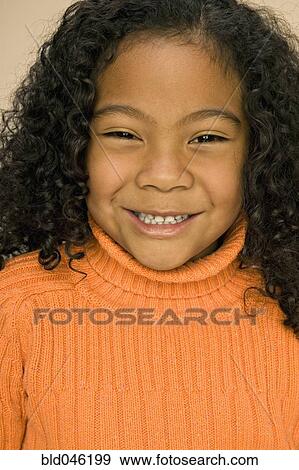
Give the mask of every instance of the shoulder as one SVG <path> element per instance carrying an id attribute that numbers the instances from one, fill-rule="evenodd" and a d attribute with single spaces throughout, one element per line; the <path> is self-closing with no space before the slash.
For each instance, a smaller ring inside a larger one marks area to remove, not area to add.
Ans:
<path id="1" fill-rule="evenodd" d="M 59 245 L 59 250 L 61 257 L 59 264 L 53 270 L 47 270 L 38 262 L 39 250 L 20 254 L 10 258 L 5 258 L 5 266 L 0 272 L 0 298 L 24 298 L 36 293 L 40 294 L 43 290 L 52 289 L 59 287 L 71 287 L 74 283 L 74 276 L 72 271 L 68 264 L 68 259 L 65 253 L 63 245 Z"/>
<path id="2" fill-rule="evenodd" d="M 0 336 L 5 337 L 13 337 L 17 334 L 21 337 L 29 337 L 32 326 L 32 312 L 36 305 L 45 302 L 50 295 L 56 294 L 58 290 L 65 292 L 73 289 L 78 281 L 82 278 L 82 274 L 78 274 L 71 269 L 68 264 L 68 258 L 65 253 L 63 244 L 59 248 L 61 256 L 60 263 L 52 270 L 47 270 L 39 263 L 38 258 L 40 250 L 24 253 L 5 259 L 5 266 L 0 272 Z"/>

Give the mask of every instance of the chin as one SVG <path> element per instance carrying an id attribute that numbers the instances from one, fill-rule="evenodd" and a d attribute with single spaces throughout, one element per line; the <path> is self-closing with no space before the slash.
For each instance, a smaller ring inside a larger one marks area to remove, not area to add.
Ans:
<path id="1" fill-rule="evenodd" d="M 144 261 L 138 260 L 141 264 L 151 269 L 159 271 L 168 271 L 179 267 L 188 261 L 177 262 L 177 263 L 170 262 L 158 263 L 154 261 L 149 261 L 142 260 Z"/>

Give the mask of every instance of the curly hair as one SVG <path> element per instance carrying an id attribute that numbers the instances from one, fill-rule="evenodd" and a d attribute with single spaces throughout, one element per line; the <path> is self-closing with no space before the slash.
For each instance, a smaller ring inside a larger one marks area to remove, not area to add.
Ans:
<path id="1" fill-rule="evenodd" d="M 80 0 L 67 8 L 54 34 L 39 48 L 36 61 L 13 95 L 12 109 L 1 112 L 2 120 L 0 136 L 0 271 L 5 267 L 5 259 L 28 251 L 39 250 L 38 262 L 46 269 L 54 269 L 61 260 L 60 247 L 62 243 L 70 263 L 85 256 L 83 252 L 71 253 L 71 246 L 81 246 L 93 236 L 88 221 L 86 200 L 88 176 L 85 157 L 90 135 L 89 125 L 94 109 L 97 78 L 104 68 L 116 58 L 119 44 L 124 37 L 145 36 L 173 37 L 204 45 L 225 70 L 231 69 L 239 74 L 245 111 L 250 130 L 248 155 L 242 170 L 242 205 L 247 221 L 247 229 L 244 246 L 240 254 L 240 268 L 257 267 L 262 273 L 266 288 L 257 290 L 265 296 L 277 300 L 286 317 L 282 324 L 292 329 L 299 340 L 298 283 L 298 229 L 299 73 L 298 38 L 285 19 L 269 8 L 234 0 Z"/>

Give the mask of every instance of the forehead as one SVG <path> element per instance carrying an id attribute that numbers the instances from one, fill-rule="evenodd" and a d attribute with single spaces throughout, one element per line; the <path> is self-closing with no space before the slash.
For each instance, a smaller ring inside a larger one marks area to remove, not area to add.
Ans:
<path id="1" fill-rule="evenodd" d="M 242 106 L 240 79 L 236 73 L 230 68 L 225 71 L 224 65 L 215 60 L 208 48 L 201 44 L 190 44 L 180 43 L 175 39 L 150 37 L 125 40 L 120 43 L 116 58 L 103 72 L 98 80 L 98 88 L 101 100 L 135 101 L 152 103 L 159 102 L 165 105 L 185 105 L 188 109 L 197 105 L 227 106 L 228 102 L 237 111 L 241 112 Z"/>

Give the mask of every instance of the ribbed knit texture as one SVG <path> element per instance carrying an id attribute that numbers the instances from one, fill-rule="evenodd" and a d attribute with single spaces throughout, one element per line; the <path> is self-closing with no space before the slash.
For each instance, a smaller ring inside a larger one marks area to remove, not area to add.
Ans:
<path id="1" fill-rule="evenodd" d="M 282 325 L 284 314 L 273 299 L 266 299 L 253 290 L 247 291 L 245 312 L 243 298 L 246 287 L 264 285 L 260 272 L 254 268 L 240 269 L 238 256 L 244 244 L 247 223 L 241 214 L 227 233 L 221 246 L 212 254 L 169 271 L 157 271 L 143 266 L 98 226 L 89 214 L 89 221 L 94 238 L 75 251 L 85 251 L 83 259 L 73 261 L 71 266 L 87 275 L 72 271 L 62 245 L 62 262 L 52 271 L 46 271 L 38 264 L 38 250 L 8 260 L 5 268 L 0 274 L 0 449 L 278 449 L 299 449 L 299 342 L 291 330 Z"/>

